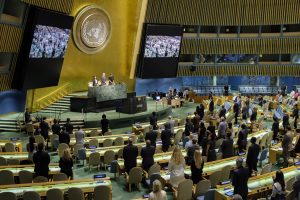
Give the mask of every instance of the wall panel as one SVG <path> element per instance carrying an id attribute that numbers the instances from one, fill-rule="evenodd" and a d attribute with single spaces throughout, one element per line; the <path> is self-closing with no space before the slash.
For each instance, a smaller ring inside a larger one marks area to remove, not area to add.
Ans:
<path id="1" fill-rule="evenodd" d="M 53 10 L 60 12 L 69 14 L 72 11 L 73 5 L 74 0 L 21 0 L 25 3 L 26 3 L 40 7 L 48 9 Z"/>
<path id="2" fill-rule="evenodd" d="M 151 23 L 167 23 L 174 24 L 197 25 L 241 25 L 284 24 L 296 24 L 300 22 L 300 4 L 299 0 L 220 0 L 151 0 L 149 3 L 148 10 L 146 18 L 146 22 Z"/>

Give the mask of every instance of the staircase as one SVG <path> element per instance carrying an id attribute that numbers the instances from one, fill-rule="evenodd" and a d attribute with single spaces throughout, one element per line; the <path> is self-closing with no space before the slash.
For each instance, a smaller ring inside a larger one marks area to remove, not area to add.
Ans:
<path id="1" fill-rule="evenodd" d="M 18 132 L 20 131 L 20 127 L 18 121 L 19 120 L 9 119 L 0 119 L 0 132 L 4 131 L 7 132 Z"/>
<path id="2" fill-rule="evenodd" d="M 59 100 L 53 103 L 47 107 L 40 110 L 39 113 L 62 113 L 70 111 L 70 98 L 78 95 L 74 94 L 70 94 L 65 96 Z"/>

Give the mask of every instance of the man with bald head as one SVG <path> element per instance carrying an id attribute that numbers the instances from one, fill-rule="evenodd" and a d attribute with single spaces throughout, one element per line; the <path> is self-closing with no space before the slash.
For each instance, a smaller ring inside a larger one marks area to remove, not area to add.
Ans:
<path id="1" fill-rule="evenodd" d="M 137 165 L 138 147 L 134 145 L 133 146 L 133 142 L 132 138 L 129 138 L 128 143 L 123 149 L 124 166 L 127 173 L 129 174 L 130 170 L 135 167 L 137 166 Z"/>

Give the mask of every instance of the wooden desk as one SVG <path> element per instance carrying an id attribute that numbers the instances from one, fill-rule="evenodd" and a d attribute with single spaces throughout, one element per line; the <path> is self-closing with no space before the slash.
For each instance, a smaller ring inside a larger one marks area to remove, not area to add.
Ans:
<path id="1" fill-rule="evenodd" d="M 250 191 L 249 190 L 248 197 L 251 198 L 256 198 L 265 197 L 272 189 L 273 182 L 273 178 L 271 177 L 275 176 L 276 172 L 277 171 L 272 171 L 274 172 L 269 173 L 259 176 L 253 177 L 248 180 L 248 187 Z M 230 191 L 233 191 L 233 186 L 230 184 L 227 185 L 219 186 L 215 193 L 215 200 L 230 200 L 232 196 L 227 196 L 226 193 Z M 293 166 L 287 168 L 281 169 L 284 175 L 285 180 L 289 180 L 290 178 L 295 177 L 300 174 L 300 170 L 298 170 L 299 166 Z"/>
<path id="2" fill-rule="evenodd" d="M 112 187 L 111 182 L 108 177 L 107 179 L 102 179 L 102 182 L 97 181 L 90 179 L 81 179 L 77 180 L 61 181 L 52 182 L 36 183 L 22 184 L 8 185 L 0 186 L 0 193 L 3 192 L 11 192 L 16 194 L 18 198 L 22 197 L 25 192 L 28 191 L 34 191 L 40 194 L 41 197 L 45 197 L 48 190 L 55 188 L 57 188 L 63 191 L 63 192 L 67 192 L 69 188 L 74 187 L 80 188 L 82 189 L 84 193 L 93 193 L 96 186 L 104 185 L 105 186 L 109 186 L 111 190 L 111 194 L 112 192 Z M 112 194 L 111 196 L 110 200 L 111 198 L 112 200 Z"/>
<path id="3" fill-rule="evenodd" d="M 28 153 L 26 152 L 0 152 L 0 157 L 3 157 L 8 160 L 11 159 L 17 159 L 21 161 L 22 160 L 27 160 L 28 158 Z"/>
<path id="4" fill-rule="evenodd" d="M 172 152 L 165 152 L 167 153 L 163 153 L 155 154 L 154 157 L 154 162 L 160 164 L 168 163 L 171 158 L 172 154 Z M 118 163 L 120 167 L 121 170 L 124 169 L 124 159 L 118 159 Z M 142 160 L 141 156 L 138 156 L 137 159 L 137 166 L 141 166 L 142 164 Z M 182 150 L 183 156 L 186 156 L 186 154 L 185 150 Z"/>
<path id="5" fill-rule="evenodd" d="M 8 143 L 13 143 L 17 152 L 22 152 L 22 141 L 20 140 L 0 140 L 0 148 L 4 149 L 5 148 L 5 144 Z"/>
<path id="6" fill-rule="evenodd" d="M 269 148 L 269 162 L 273 164 L 274 162 L 275 164 L 282 153 L 282 150 L 281 143 L 279 143 Z"/>
<path id="7" fill-rule="evenodd" d="M 34 170 L 34 166 L 33 164 L 31 165 L 14 165 L 4 166 L 0 166 L 0 171 L 4 170 L 8 170 L 12 172 L 14 175 L 14 176 L 18 177 L 19 176 L 19 172 L 24 170 L 27 171 L 32 172 L 30 173 L 35 173 Z M 57 174 L 60 173 L 60 169 L 58 165 L 59 164 L 50 164 L 49 167 L 49 175 Z"/>
<path id="8" fill-rule="evenodd" d="M 136 124 L 133 124 L 132 127 L 132 132 L 138 135 L 140 131 L 141 132 L 144 132 L 144 129 L 149 127 L 150 125 L 150 123 L 140 123 Z M 170 120 L 166 119 L 165 120 L 161 120 L 157 122 L 157 126 L 160 127 L 161 127 Z M 175 127 L 179 126 L 179 123 L 181 119 L 177 118 L 172 119 L 175 120 Z"/>

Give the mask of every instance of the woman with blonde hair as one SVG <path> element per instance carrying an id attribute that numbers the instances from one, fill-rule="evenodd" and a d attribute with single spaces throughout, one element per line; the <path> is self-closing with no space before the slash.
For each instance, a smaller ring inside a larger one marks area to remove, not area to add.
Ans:
<path id="1" fill-rule="evenodd" d="M 191 168 L 192 176 L 191 178 L 194 184 L 196 184 L 203 179 L 202 176 L 203 169 L 204 163 L 204 161 L 201 154 L 200 150 L 196 150 L 194 153 L 194 159 L 191 164 Z"/>
<path id="2" fill-rule="evenodd" d="M 159 180 L 155 180 L 153 183 L 153 191 L 150 193 L 149 200 L 167 200 L 167 196 L 165 191 L 163 189 L 162 191 L 162 186 L 160 181 Z"/>
<path id="3" fill-rule="evenodd" d="M 73 179 L 73 173 L 72 169 L 73 165 L 73 160 L 70 153 L 70 149 L 69 148 L 64 150 L 63 155 L 60 159 L 59 162 L 59 167 L 61 168 L 60 172 L 63 173 L 65 173 L 69 178 Z"/>
<path id="4" fill-rule="evenodd" d="M 185 161 L 180 148 L 176 146 L 174 150 L 173 151 L 171 158 L 168 165 L 168 169 L 170 173 L 170 183 L 173 187 L 177 188 L 179 183 L 185 179 L 184 175 Z"/>

